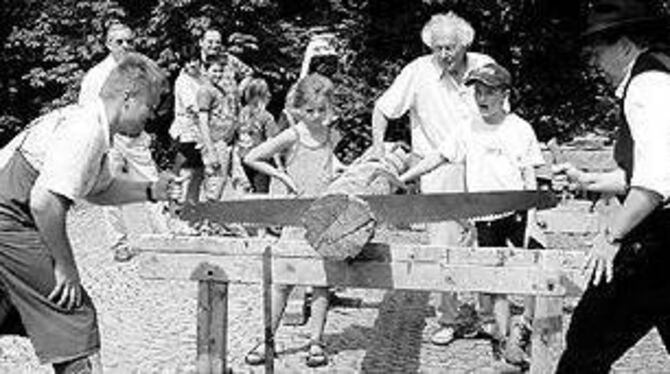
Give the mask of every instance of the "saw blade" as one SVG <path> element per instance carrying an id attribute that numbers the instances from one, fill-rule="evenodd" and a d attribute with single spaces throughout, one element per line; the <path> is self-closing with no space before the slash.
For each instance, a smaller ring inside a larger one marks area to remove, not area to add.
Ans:
<path id="1" fill-rule="evenodd" d="M 499 192 L 453 193 L 440 193 L 413 195 L 358 195 L 369 204 L 378 221 L 394 224 L 427 223 L 478 217 L 533 208 L 544 209 L 555 206 L 558 200 L 552 191 L 503 191 Z M 301 219 L 304 213 L 316 199 L 312 198 L 244 198 L 246 199 L 186 204 L 181 208 L 180 217 L 190 222 L 199 222 L 205 220 L 222 224 L 237 223 L 255 226 L 301 226 Z"/>

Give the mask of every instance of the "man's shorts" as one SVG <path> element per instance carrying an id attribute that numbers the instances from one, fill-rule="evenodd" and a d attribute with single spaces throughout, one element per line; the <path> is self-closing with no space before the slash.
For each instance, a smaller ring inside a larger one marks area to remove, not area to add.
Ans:
<path id="1" fill-rule="evenodd" d="M 0 334 L 17 334 L 29 337 L 41 363 L 59 363 L 90 355 L 100 350 L 100 339 L 96 312 L 91 299 L 82 287 L 82 306 L 72 310 L 66 310 L 58 306 L 47 298 L 55 286 L 54 271 L 54 261 L 49 250 L 42 242 L 37 231 L 27 231 L 0 232 L 0 293 L 1 301 L 4 318 L 0 323 Z"/>

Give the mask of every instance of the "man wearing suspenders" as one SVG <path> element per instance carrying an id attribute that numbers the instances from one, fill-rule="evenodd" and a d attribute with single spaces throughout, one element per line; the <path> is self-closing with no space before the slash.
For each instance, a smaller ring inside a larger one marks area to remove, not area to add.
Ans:
<path id="1" fill-rule="evenodd" d="M 589 284 L 574 312 L 566 339 L 566 349 L 560 360 L 557 373 L 607 373 L 615 361 L 654 327 L 658 329 L 667 351 L 670 336 L 670 211 L 666 204 L 670 195 L 670 117 L 670 58 L 655 43 L 655 35 L 662 36 L 667 19 L 652 15 L 647 3 L 640 0 L 600 0 L 590 10 L 584 34 L 588 61 L 603 73 L 621 100 L 623 116 L 614 152 L 618 168 L 608 173 L 585 173 L 568 164 L 560 165 L 553 171 L 564 174 L 582 190 L 615 193 L 621 198 L 622 206 L 595 238 L 586 265 Z"/>

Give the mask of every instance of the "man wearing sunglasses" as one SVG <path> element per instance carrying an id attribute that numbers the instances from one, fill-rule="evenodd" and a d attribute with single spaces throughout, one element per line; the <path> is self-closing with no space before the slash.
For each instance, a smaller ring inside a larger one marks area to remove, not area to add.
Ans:
<path id="1" fill-rule="evenodd" d="M 154 182 L 158 179 L 158 169 L 151 155 L 150 148 L 151 138 L 144 130 L 139 136 L 135 138 L 119 134 L 115 135 L 109 155 L 113 174 L 121 178 L 130 180 Z M 110 53 L 106 58 L 87 72 L 82 81 L 79 97 L 79 105 L 86 105 L 98 100 L 103 85 L 111 72 L 126 55 L 134 50 L 134 34 L 130 27 L 122 23 L 114 22 L 108 27 L 105 44 Z M 114 260 L 121 262 L 129 261 L 136 254 L 129 244 L 128 237 L 129 230 L 123 212 L 128 210 L 119 205 L 106 208 L 110 225 L 112 229 Z M 145 204 L 151 228 L 154 233 L 165 233 L 169 230 L 163 204 Z"/>

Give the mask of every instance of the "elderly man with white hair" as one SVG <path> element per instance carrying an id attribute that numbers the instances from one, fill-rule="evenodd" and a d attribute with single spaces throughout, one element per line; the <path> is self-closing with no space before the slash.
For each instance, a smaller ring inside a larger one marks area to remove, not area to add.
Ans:
<path id="1" fill-rule="evenodd" d="M 420 179 L 421 190 L 425 193 L 450 192 L 461 192 L 465 190 L 464 175 L 464 141 L 471 127 L 472 121 L 481 121 L 474 98 L 472 87 L 465 86 L 465 78 L 470 71 L 493 61 L 489 56 L 468 51 L 474 39 L 475 31 L 468 22 L 453 12 L 433 15 L 423 29 L 421 35 L 423 43 L 433 52 L 417 58 L 404 67 L 400 74 L 376 102 L 372 117 L 373 137 L 373 152 L 381 154 L 383 150 L 383 142 L 389 119 L 394 119 L 409 113 L 413 151 L 423 156 L 437 150 L 449 150 L 445 153 L 451 160 Z M 452 293 L 443 293 L 441 297 L 439 322 L 441 326 L 431 337 L 433 344 L 447 345 L 457 337 L 477 334 L 477 329 L 456 322 L 460 319 L 456 296 Z M 436 245 L 465 245 L 469 238 L 468 231 L 460 222 L 448 221 L 428 225 L 430 243 Z"/>

